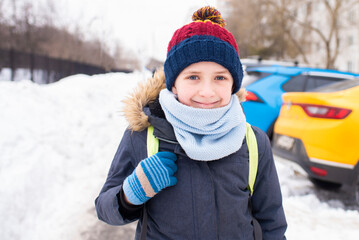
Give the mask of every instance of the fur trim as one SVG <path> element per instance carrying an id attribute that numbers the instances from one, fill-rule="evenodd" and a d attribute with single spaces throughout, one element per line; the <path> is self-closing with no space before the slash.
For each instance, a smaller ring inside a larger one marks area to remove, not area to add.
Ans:
<path id="1" fill-rule="evenodd" d="M 149 103 L 155 100 L 159 94 L 162 89 L 166 88 L 166 84 L 165 77 L 163 69 L 156 71 L 153 77 L 148 79 L 146 82 L 141 82 L 135 89 L 132 93 L 123 100 L 124 106 L 122 110 L 125 117 L 129 124 L 129 129 L 133 131 L 141 131 L 148 127 L 150 124 L 148 121 L 148 116 L 143 112 L 143 108 Z M 236 94 L 240 101 L 241 102 L 245 100 L 246 91 L 242 87 Z"/>
<path id="2" fill-rule="evenodd" d="M 161 71 L 157 71 L 152 78 L 150 78 L 145 82 L 141 82 L 133 92 L 127 97 L 123 101 L 124 104 L 123 113 L 125 117 L 129 124 L 129 129 L 136 131 L 142 131 L 150 125 L 148 121 L 148 116 L 143 112 L 143 108 L 149 103 L 155 100 L 158 95 L 159 95 L 160 91 L 166 87 L 164 74 L 163 70 Z"/>
<path id="3" fill-rule="evenodd" d="M 246 90 L 243 88 L 241 88 L 236 94 L 236 95 L 239 99 L 240 102 L 244 102 L 245 100 L 245 98 L 247 94 Z"/>

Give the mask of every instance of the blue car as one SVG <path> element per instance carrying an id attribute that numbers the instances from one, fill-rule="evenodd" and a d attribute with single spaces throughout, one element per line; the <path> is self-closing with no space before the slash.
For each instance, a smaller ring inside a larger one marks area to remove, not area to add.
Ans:
<path id="1" fill-rule="evenodd" d="M 248 122 L 252 125 L 256 126 L 266 132 L 270 139 L 272 139 L 274 123 L 278 117 L 282 103 L 282 94 L 286 92 L 308 92 L 314 89 L 328 84 L 347 79 L 353 78 L 359 75 L 354 73 L 337 71 L 333 70 L 302 67 L 270 66 L 265 66 L 261 67 L 247 67 L 243 81 L 243 86 L 247 91 L 246 101 L 242 103 L 243 108 Z"/>

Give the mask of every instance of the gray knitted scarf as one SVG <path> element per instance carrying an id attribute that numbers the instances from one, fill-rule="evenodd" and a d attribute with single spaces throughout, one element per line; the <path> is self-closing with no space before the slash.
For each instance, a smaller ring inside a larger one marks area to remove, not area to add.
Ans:
<path id="1" fill-rule="evenodd" d="M 229 104 L 223 107 L 212 109 L 205 109 L 189 107 L 179 102 L 171 91 L 164 89 L 160 93 L 159 100 L 167 120 L 172 124 L 177 140 L 186 153 L 191 159 L 203 161 L 210 161 L 220 159 L 229 155 L 239 150 L 241 146 L 245 135 L 246 125 L 246 120 L 238 99 L 237 95 L 232 95 L 231 99 Z"/>

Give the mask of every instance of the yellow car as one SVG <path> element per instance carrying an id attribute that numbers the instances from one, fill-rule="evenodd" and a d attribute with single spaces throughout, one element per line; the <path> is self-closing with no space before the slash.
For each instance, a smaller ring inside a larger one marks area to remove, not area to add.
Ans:
<path id="1" fill-rule="evenodd" d="M 295 93 L 287 93 L 283 94 L 283 104 L 281 108 L 280 114 L 274 128 L 273 149 L 274 153 L 279 156 L 288 159 L 297 163 L 306 171 L 313 182 L 321 186 L 334 187 L 339 187 L 343 184 L 353 185 L 357 183 L 359 174 L 359 79 L 351 79 L 332 84 L 315 90 L 315 92 Z"/>

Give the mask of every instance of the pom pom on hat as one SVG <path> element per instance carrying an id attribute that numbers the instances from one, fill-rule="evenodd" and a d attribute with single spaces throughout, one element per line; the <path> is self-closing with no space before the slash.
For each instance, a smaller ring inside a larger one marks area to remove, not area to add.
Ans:
<path id="1" fill-rule="evenodd" d="M 243 72 L 242 65 L 240 61 L 238 47 L 232 34 L 224 28 L 225 23 L 219 11 L 213 7 L 202 7 L 193 14 L 192 19 L 194 21 L 186 25 L 175 31 L 174 35 L 168 45 L 167 56 L 164 67 L 167 89 L 171 91 L 173 85 L 177 77 L 184 68 L 194 63 L 204 61 L 210 61 L 215 62 L 227 68 L 232 75 L 234 82 L 234 88 L 233 93 L 236 93 L 240 88 L 243 76 Z"/>
<path id="2" fill-rule="evenodd" d="M 226 25 L 224 20 L 222 18 L 221 14 L 218 10 L 213 7 L 212 7 L 206 6 L 208 7 L 203 7 L 193 13 L 192 20 L 195 21 L 203 21 L 203 22 L 207 20 L 211 21 L 211 22 L 219 24 L 222 28 L 223 27 Z"/>

